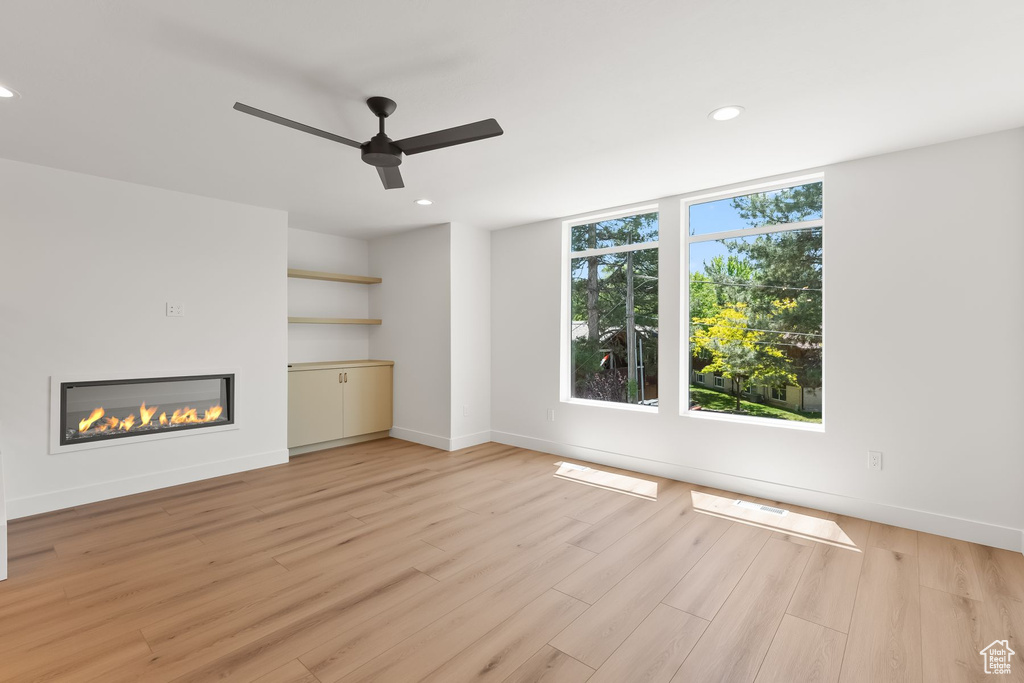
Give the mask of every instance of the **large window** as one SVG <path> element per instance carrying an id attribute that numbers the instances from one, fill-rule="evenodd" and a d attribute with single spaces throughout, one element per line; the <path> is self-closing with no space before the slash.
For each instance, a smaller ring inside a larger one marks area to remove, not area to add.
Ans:
<path id="1" fill-rule="evenodd" d="M 763 191 L 684 202 L 689 285 L 689 373 L 712 373 L 733 380 L 718 389 L 690 383 L 688 409 L 805 422 L 820 423 L 822 406 L 822 282 L 823 182 L 817 180 L 798 185 L 776 186 Z M 769 387 L 768 397 L 750 391 L 755 386 Z"/>
<path id="2" fill-rule="evenodd" d="M 654 406 L 658 401 L 658 249 L 659 219 L 657 211 L 610 218 L 569 226 L 570 320 L 571 398 Z"/>

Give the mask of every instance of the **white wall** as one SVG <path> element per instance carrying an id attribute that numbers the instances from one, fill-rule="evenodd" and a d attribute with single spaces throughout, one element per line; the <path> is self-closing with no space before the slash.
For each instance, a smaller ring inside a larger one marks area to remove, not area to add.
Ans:
<path id="1" fill-rule="evenodd" d="M 491 361 L 491 233 L 453 222 L 451 226 L 451 421 L 452 450 L 463 448 L 490 440 L 491 385 L 490 377 Z"/>
<path id="2" fill-rule="evenodd" d="M 284 213 L 0 159 L 0 449 L 3 453 L 9 513 L 15 517 L 286 461 L 287 277 L 287 219 Z M 57 455 L 48 455 L 49 376 L 104 376 L 111 372 L 150 375 L 190 373 L 223 368 L 237 371 L 237 430 L 192 435 L 140 443 L 125 440 L 109 447 Z M 164 317 L 167 301 L 184 303 L 184 318 Z"/>
<path id="3" fill-rule="evenodd" d="M 824 433 L 679 415 L 680 271 L 680 196 L 661 200 L 659 393 L 662 407 L 657 415 L 559 402 L 559 362 L 561 219 L 495 232 L 492 244 L 492 423 L 496 440 L 557 453 L 1020 550 L 1024 526 L 1022 432 L 1024 370 L 1022 296 L 1024 289 L 1024 128 L 996 134 L 825 167 Z M 979 388 L 960 380 L 965 369 L 971 373 L 985 367 L 1001 380 Z M 907 385 L 889 402 L 879 400 L 879 382 L 896 376 Z M 879 473 L 866 468 L 868 449 L 884 452 L 884 470 Z M 545 408 L 556 408 L 556 422 L 545 422 Z"/>
<path id="4" fill-rule="evenodd" d="M 370 317 L 382 318 L 382 325 L 370 329 L 369 356 L 394 361 L 394 436 L 448 449 L 451 442 L 451 356 L 450 344 L 451 324 L 451 257 L 450 226 L 445 224 L 374 239 L 369 244 L 370 272 L 384 281 L 370 288 Z"/>
<path id="5" fill-rule="evenodd" d="M 288 232 L 288 267 L 292 268 L 358 275 L 377 275 L 369 271 L 368 242 L 354 239 L 291 228 Z M 365 359 L 369 357 L 369 330 L 366 326 L 349 325 L 290 324 L 288 328 L 288 359 L 290 363 L 320 361 Z M 368 318 L 369 291 L 374 285 L 353 284 L 288 278 L 288 315 L 303 317 L 333 317 Z"/>
<path id="6" fill-rule="evenodd" d="M 2 446 L 0 444 L 0 580 L 4 580 L 8 577 L 7 556 L 7 511 L 5 497 L 5 487 Z"/>

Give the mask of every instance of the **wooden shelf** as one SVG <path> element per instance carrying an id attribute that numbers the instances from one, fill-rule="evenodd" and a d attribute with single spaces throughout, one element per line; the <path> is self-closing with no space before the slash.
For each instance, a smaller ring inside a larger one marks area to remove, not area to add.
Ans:
<path id="1" fill-rule="evenodd" d="M 308 371 L 315 370 L 345 368 L 362 367 L 387 366 L 393 366 L 395 361 L 372 359 L 363 359 L 359 360 L 347 360 L 306 362 L 292 363 L 288 364 L 288 368 L 289 372 Z"/>
<path id="2" fill-rule="evenodd" d="M 289 268 L 287 272 L 289 278 L 307 279 L 359 284 L 377 284 L 382 282 L 382 278 L 364 276 L 315 271 Z"/>
<path id="3" fill-rule="evenodd" d="M 298 317 L 288 317 L 288 323 L 318 324 L 339 324 L 362 325 L 381 325 L 381 319 L 365 319 L 343 318 Z"/>

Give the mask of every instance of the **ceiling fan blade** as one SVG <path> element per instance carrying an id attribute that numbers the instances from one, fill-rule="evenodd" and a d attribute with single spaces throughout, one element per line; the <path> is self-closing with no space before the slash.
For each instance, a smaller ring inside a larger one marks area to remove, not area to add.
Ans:
<path id="1" fill-rule="evenodd" d="M 377 171 L 385 189 L 393 189 L 404 188 L 404 183 L 398 166 L 392 166 L 388 167 L 377 167 Z"/>
<path id="2" fill-rule="evenodd" d="M 233 108 L 241 112 L 275 123 L 356 148 L 361 148 L 362 144 L 356 141 L 325 131 L 252 107 L 239 102 L 236 102 Z"/>
<path id="3" fill-rule="evenodd" d="M 437 149 L 471 142 L 502 135 L 503 131 L 494 118 L 399 140 L 393 143 L 407 155 L 412 155 Z"/>

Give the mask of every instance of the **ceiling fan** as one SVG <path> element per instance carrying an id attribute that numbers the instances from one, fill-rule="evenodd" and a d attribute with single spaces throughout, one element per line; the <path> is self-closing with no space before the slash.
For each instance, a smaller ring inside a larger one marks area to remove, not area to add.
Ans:
<path id="1" fill-rule="evenodd" d="M 395 111 L 397 104 L 391 99 L 384 97 L 370 97 L 366 102 L 372 113 L 379 118 L 379 132 L 368 141 L 362 143 L 322 130 L 237 102 L 233 107 L 238 111 L 304 132 L 359 149 L 364 162 L 376 167 L 385 189 L 403 188 L 404 184 L 398 167 L 402 162 L 402 156 L 416 154 L 502 135 L 503 131 L 494 118 L 394 141 L 385 134 L 385 119 Z"/>

